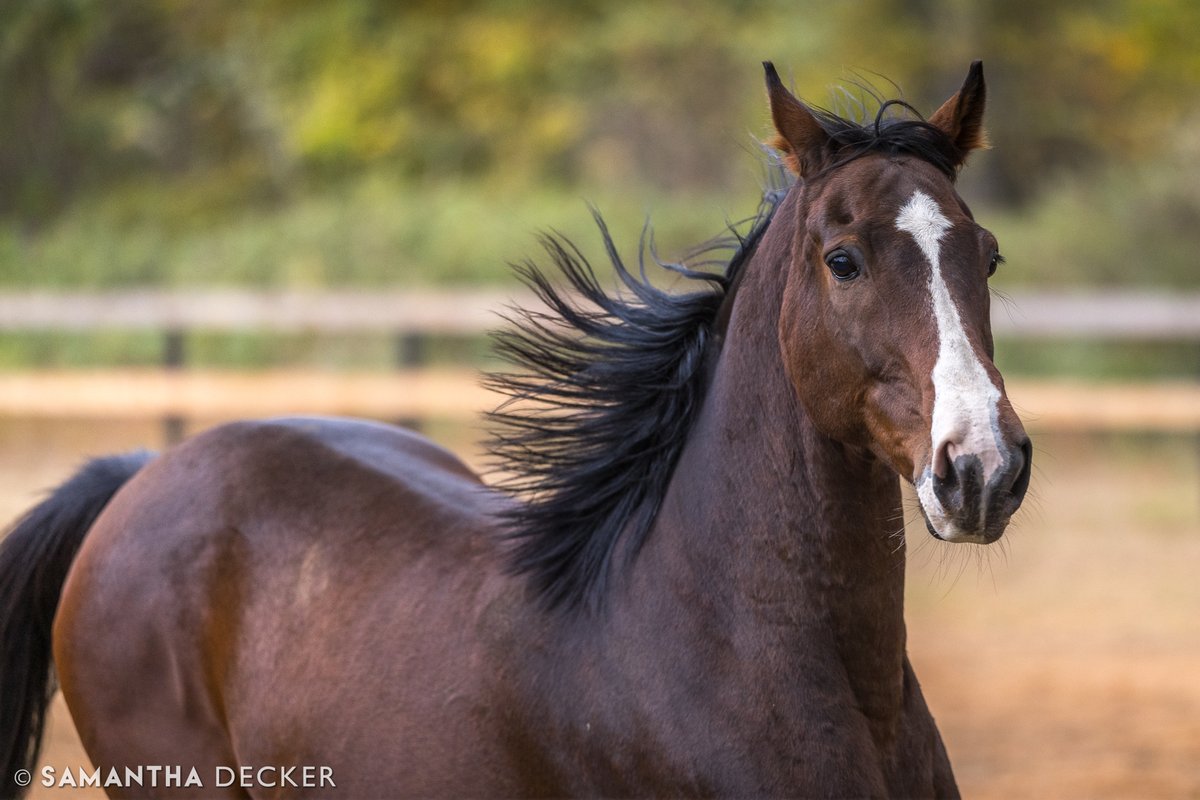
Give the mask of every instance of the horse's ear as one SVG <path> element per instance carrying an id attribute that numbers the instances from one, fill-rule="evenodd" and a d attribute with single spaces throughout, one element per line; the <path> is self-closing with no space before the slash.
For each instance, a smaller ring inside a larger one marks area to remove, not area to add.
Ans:
<path id="1" fill-rule="evenodd" d="M 768 144 L 781 153 L 785 164 L 797 175 L 803 177 L 818 170 L 827 155 L 829 138 L 810 110 L 785 88 L 772 62 L 763 62 L 771 112 L 777 134 Z"/>
<path id="2" fill-rule="evenodd" d="M 958 147 L 964 160 L 971 150 L 988 147 L 986 132 L 983 127 L 983 119 L 986 97 L 986 89 L 981 61 L 974 61 L 970 66 L 967 76 L 960 90 L 950 98 L 929 118 L 929 122 L 944 131 Z"/>

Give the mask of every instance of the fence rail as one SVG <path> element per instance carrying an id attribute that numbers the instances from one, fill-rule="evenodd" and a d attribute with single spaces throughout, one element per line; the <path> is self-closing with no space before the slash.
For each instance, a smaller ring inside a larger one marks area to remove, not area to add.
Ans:
<path id="1" fill-rule="evenodd" d="M 290 292 L 216 291 L 162 291 L 142 290 L 106 293 L 40 293 L 0 294 L 0 331 L 37 330 L 84 331 L 108 329 L 169 331 L 259 331 L 282 333 L 316 332 L 335 333 L 383 331 L 388 332 L 473 335 L 499 324 L 498 312 L 514 300 L 529 301 L 525 292 L 411 290 Z"/>
<path id="2" fill-rule="evenodd" d="M 172 331 L 381 332 L 477 335 L 502 323 L 498 313 L 511 303 L 531 304 L 533 298 L 522 289 L 463 291 L 390 289 L 377 291 L 269 292 L 200 290 L 192 291 L 135 291 L 88 293 L 0 293 L 0 331 L 37 330 L 80 331 L 111 329 Z M 997 335 L 1020 337 L 1100 337 L 1126 339 L 1200 339 L 1200 293 L 1132 292 L 1013 292 L 995 297 L 993 303 L 993 326 Z"/>
<path id="3" fill-rule="evenodd" d="M 480 386 L 476 374 L 469 370 L 425 369 L 362 373 L 321 372 L 310 370 L 275 370 L 247 373 L 200 370 L 174 371 L 143 369 L 139 370 L 83 370 L 6 373 L 0 376 L 0 416 L 31 418 L 146 418 L 214 420 L 274 415 L 279 413 L 345 415 L 408 420 L 438 419 L 469 420 L 497 405 L 500 396 Z M 1114 384 L 1014 379 L 1007 382 L 1008 394 L 1030 431 L 1082 432 L 1116 431 L 1200 432 L 1200 383 Z"/>

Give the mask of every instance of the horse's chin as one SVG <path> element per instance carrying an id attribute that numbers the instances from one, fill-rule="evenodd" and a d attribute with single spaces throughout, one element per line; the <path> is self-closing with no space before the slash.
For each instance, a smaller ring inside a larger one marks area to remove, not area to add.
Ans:
<path id="1" fill-rule="evenodd" d="M 961 527 L 952 520 L 944 520 L 941 525 L 936 526 L 922 506 L 922 517 L 928 531 L 935 539 L 955 544 L 972 544 L 987 545 L 993 543 L 1001 538 L 1007 527 L 1008 523 L 1007 519 L 996 525 L 989 525 L 986 530 L 967 530 Z"/>

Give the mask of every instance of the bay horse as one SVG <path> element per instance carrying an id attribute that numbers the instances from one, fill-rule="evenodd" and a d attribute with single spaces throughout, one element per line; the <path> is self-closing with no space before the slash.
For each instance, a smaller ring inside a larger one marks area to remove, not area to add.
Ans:
<path id="1" fill-rule="evenodd" d="M 930 534 L 948 542 L 991 543 L 1001 536 L 1030 482 L 1031 446 L 994 366 L 987 279 L 1001 261 L 995 237 L 975 222 L 954 181 L 968 154 L 983 145 L 984 78 L 976 61 L 959 90 L 926 120 L 895 100 L 862 124 L 804 105 L 765 63 L 775 146 L 795 181 L 769 198 L 722 271 L 675 265 L 692 291 L 665 291 L 625 266 L 601 222 L 604 245 L 625 288 L 612 294 L 570 242 L 550 236 L 545 243 L 570 292 L 528 263 L 520 269 L 550 309 L 526 312 L 498 346 L 523 369 L 492 379 L 511 399 L 495 413 L 494 451 L 510 478 L 490 487 L 451 453 L 406 430 L 363 421 L 304 418 L 241 422 L 214 428 L 160 455 L 136 454 L 94 460 L 27 514 L 5 539 L 0 560 L 0 750 L 5 794 L 17 794 L 13 771 L 34 766 L 52 679 L 51 661 L 86 750 L 116 796 L 476 797 L 481 796 L 957 796 L 951 763 L 906 654 L 901 479 L 912 482 Z M 228 785 L 213 776 L 271 765 L 328 769 L 330 783 L 293 785 L 268 771 Z M 196 769 L 202 785 L 136 785 L 126 772 L 150 764 Z"/>

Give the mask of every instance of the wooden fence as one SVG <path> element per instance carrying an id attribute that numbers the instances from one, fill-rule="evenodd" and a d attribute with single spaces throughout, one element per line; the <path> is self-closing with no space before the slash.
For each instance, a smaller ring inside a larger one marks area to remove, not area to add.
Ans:
<path id="1" fill-rule="evenodd" d="M 40 371 L 0 374 L 0 414 L 15 416 L 135 417 L 156 416 L 167 419 L 168 439 L 178 435 L 182 418 L 219 418 L 291 412 L 359 415 L 412 421 L 430 417 L 468 417 L 494 404 L 497 399 L 479 387 L 470 370 L 429 368 L 424 362 L 425 340 L 432 335 L 473 336 L 503 324 L 500 314 L 507 305 L 530 303 L 530 297 L 518 291 L 410 291 L 283 293 L 203 290 L 183 292 L 49 293 L 0 294 L 0 332 L 134 330 L 158 332 L 163 338 L 162 370 Z M 997 337 L 1040 339 L 1182 340 L 1200 343 L 1200 294 L 1130 293 L 1015 293 L 993 301 L 993 326 Z M 1139 385 L 1095 385 L 1087 383 L 1012 381 L 1008 393 L 1033 429 L 1200 431 L 1200 381 Z M 188 333 L 238 331 L 285 333 L 385 333 L 395 338 L 397 371 L 389 373 L 341 373 L 295 370 L 242 373 L 186 369 Z"/>

